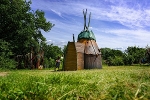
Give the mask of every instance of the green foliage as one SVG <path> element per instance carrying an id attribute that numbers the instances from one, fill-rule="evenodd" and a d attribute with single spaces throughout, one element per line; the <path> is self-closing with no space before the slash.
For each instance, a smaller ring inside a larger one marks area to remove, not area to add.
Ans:
<path id="1" fill-rule="evenodd" d="M 55 67 L 55 61 L 59 55 L 60 58 L 63 54 L 63 52 L 60 47 L 56 46 L 52 44 L 48 45 L 49 44 L 45 44 L 44 46 L 43 44 L 44 56 L 44 67 L 46 68 L 50 68 Z"/>
<path id="2" fill-rule="evenodd" d="M 44 49 L 45 53 L 45 57 L 49 59 L 49 58 L 53 59 L 57 59 L 58 55 L 59 56 L 61 57 L 63 54 L 63 53 L 60 47 L 56 46 L 55 47 L 52 43 L 51 45 L 45 45 Z"/>
<path id="3" fill-rule="evenodd" d="M 123 58 L 123 52 L 119 51 L 121 50 L 116 50 L 108 48 L 103 48 L 101 49 L 103 61 L 104 60 L 106 61 L 104 62 L 110 66 L 117 66 L 124 65 Z"/>
<path id="4" fill-rule="evenodd" d="M 65 53 L 67 46 L 68 45 L 64 45 L 63 50 L 62 49 L 63 53 Z"/>
<path id="5" fill-rule="evenodd" d="M 1 0 L 0 3 L 0 26 L 1 26 L 0 30 L 1 36 L 0 34 L 0 39 L 1 39 L 9 43 L 9 49 L 14 55 L 15 56 L 20 55 L 25 56 L 26 54 L 31 52 L 31 48 L 34 48 L 34 53 L 37 54 L 41 48 L 42 44 L 39 42 L 47 40 L 46 39 L 42 34 L 42 30 L 46 32 L 48 32 L 54 25 L 48 21 L 46 20 L 44 11 L 39 10 L 33 11 L 30 6 L 31 3 L 33 3 L 29 0 Z M 2 59 L 1 57 L 1 62 L 3 59 L 3 64 L 6 65 L 5 63 L 10 62 L 11 65 L 12 61 L 4 60 L 7 59 L 11 59 L 7 56 L 9 58 Z"/>
<path id="6" fill-rule="evenodd" d="M 113 55 L 113 53 L 111 53 L 111 49 L 109 48 L 101 48 L 102 56 L 103 60 L 107 60 L 108 58 L 109 57 Z"/>
<path id="7" fill-rule="evenodd" d="M 110 66 L 117 66 L 124 65 L 123 58 L 118 56 L 114 56 L 116 57 L 109 57 L 107 61 L 107 64 Z"/>
<path id="8" fill-rule="evenodd" d="M 147 46 L 146 48 L 146 52 L 144 57 L 140 60 L 140 62 L 145 64 L 146 63 L 150 64 L 150 47 Z"/>
<path id="9" fill-rule="evenodd" d="M 14 60 L 0 56 L 0 69 L 15 69 L 16 67 L 16 62 Z"/>
<path id="10" fill-rule="evenodd" d="M 52 28 L 53 25 L 49 22 L 46 22 L 46 20 L 44 16 L 44 12 L 42 11 L 37 10 L 34 12 L 30 7 L 31 2 L 29 0 L 28 2 L 23 0 L 1 0 L 0 10 L 1 12 L 0 21 L 1 31 L 0 29 L 1 36 L 0 38 L 10 43 L 13 48 L 12 49 L 14 54 L 16 55 L 20 54 L 21 55 L 27 54 L 30 50 L 31 45 L 37 46 L 35 45 L 37 45 L 39 41 L 37 40 L 41 39 L 43 42 L 45 39 L 41 32 L 41 30 L 48 31 Z"/>
<path id="11" fill-rule="evenodd" d="M 50 57 L 48 60 L 48 58 L 44 58 L 44 67 L 47 68 L 51 68 L 55 66 L 55 60 Z"/>
<path id="12" fill-rule="evenodd" d="M 146 52 L 147 51 L 143 48 L 140 48 L 135 46 L 133 47 L 128 47 L 126 51 L 127 55 L 131 58 L 130 56 L 132 56 L 132 60 L 134 64 L 135 64 L 139 63 L 140 59 L 144 57 Z"/>
<path id="13" fill-rule="evenodd" d="M 104 66 L 102 70 L 87 70 L 68 72 L 55 72 L 48 70 L 29 70 L 9 71 L 9 72 L 7 76 L 0 76 L 0 89 L 0 99 L 5 100 L 5 99 L 18 100 L 22 99 L 31 100 L 41 100 L 41 99 L 45 100 L 49 99 L 50 100 L 64 100 L 81 99 L 88 100 L 86 99 L 95 100 L 99 99 L 108 100 L 114 99 L 117 100 L 123 100 L 121 99 L 128 100 L 140 100 L 138 99 L 146 100 L 150 99 L 150 93 L 149 95 L 150 87 L 150 68 L 148 67 L 142 67 L 134 66 L 136 67 L 131 66 L 123 67 L 108 67 Z"/>
<path id="14" fill-rule="evenodd" d="M 15 68 L 16 63 L 13 59 L 9 59 L 13 56 L 13 54 L 9 48 L 10 44 L 8 42 L 4 41 L 1 39 L 0 40 L 0 69 L 11 69 Z"/>
<path id="15" fill-rule="evenodd" d="M 113 66 L 126 65 L 139 64 L 140 60 L 145 57 L 146 50 L 144 48 L 140 48 L 135 46 L 133 47 L 128 47 L 127 50 L 125 50 L 124 54 L 122 51 L 118 50 L 116 50 L 108 48 L 103 48 L 101 49 L 102 55 L 102 57 L 104 61 L 104 63 L 108 64 L 109 66 Z"/>
<path id="16" fill-rule="evenodd" d="M 134 61 L 134 57 L 131 55 L 124 54 L 123 60 L 125 65 L 132 65 Z"/>

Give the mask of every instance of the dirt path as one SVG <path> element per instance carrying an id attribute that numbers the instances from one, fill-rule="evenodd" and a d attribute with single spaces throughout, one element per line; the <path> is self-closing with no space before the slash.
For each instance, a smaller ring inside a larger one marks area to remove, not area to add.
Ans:
<path id="1" fill-rule="evenodd" d="M 8 72 L 0 72 L 0 76 L 4 76 L 8 74 Z"/>

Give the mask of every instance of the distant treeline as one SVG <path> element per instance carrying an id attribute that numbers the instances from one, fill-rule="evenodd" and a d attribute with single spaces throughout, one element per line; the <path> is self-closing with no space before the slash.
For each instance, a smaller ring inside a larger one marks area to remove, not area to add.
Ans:
<path id="1" fill-rule="evenodd" d="M 119 50 L 116 50 L 108 48 L 101 48 L 103 63 L 104 64 L 106 64 L 110 66 L 114 66 L 127 65 L 137 64 L 150 63 L 150 48 L 146 47 L 147 48 L 142 48 L 134 46 L 130 47 L 129 47 L 123 52 Z"/>

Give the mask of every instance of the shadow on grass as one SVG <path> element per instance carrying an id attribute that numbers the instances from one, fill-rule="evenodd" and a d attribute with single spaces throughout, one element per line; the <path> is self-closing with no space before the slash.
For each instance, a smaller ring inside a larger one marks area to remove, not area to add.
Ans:
<path id="1" fill-rule="evenodd" d="M 143 67 L 150 67 L 150 64 L 146 63 L 147 64 L 141 64 L 138 66 Z"/>

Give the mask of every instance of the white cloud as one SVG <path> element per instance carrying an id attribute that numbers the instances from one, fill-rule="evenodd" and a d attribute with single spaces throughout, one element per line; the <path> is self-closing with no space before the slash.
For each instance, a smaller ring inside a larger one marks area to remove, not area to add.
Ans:
<path id="1" fill-rule="evenodd" d="M 58 16 L 62 17 L 61 13 L 52 9 L 50 10 L 52 11 L 58 15 Z"/>
<path id="2" fill-rule="evenodd" d="M 90 29 L 92 29 L 95 34 L 97 41 L 98 45 L 101 47 L 110 47 L 112 48 L 125 47 L 137 45 L 138 46 L 146 46 L 150 41 L 149 42 L 150 32 L 144 27 L 150 27 L 150 8 L 148 7 L 143 8 L 142 4 L 136 2 L 136 0 L 128 1 L 130 0 L 98 0 L 83 2 L 85 1 L 79 1 L 53 2 L 46 0 L 33 0 L 33 3 L 36 3 L 31 7 L 36 9 L 37 8 L 43 10 L 47 12 L 52 11 L 59 16 L 65 18 L 64 14 L 65 15 L 69 18 L 73 16 L 75 16 L 78 18 L 83 19 L 83 15 L 82 10 L 87 8 L 88 10 L 88 15 L 90 11 L 92 14 L 91 21 L 92 23 L 92 19 L 96 20 L 98 24 L 101 21 L 99 20 L 111 22 L 114 21 L 125 26 L 129 28 L 130 29 L 117 28 L 119 29 L 114 29 L 110 27 L 110 29 L 104 27 L 104 29 L 101 29 L 101 26 L 91 26 Z M 70 22 L 70 20 L 63 21 L 63 22 L 58 19 L 53 18 L 46 18 L 50 21 L 56 25 L 57 26 L 54 26 L 50 32 L 51 35 L 44 34 L 47 38 L 57 42 L 64 41 L 64 43 L 67 43 L 68 41 L 72 41 L 72 34 L 75 34 L 76 38 L 79 33 L 83 30 L 83 22 L 77 22 L 75 19 L 74 22 Z M 73 17 L 72 20 L 74 19 Z M 104 30 L 106 31 L 101 31 Z"/>
<path id="3" fill-rule="evenodd" d="M 150 44 L 149 38 L 150 36 L 150 32 L 145 30 L 132 30 L 122 29 L 114 30 L 109 29 L 106 31 L 100 31 L 95 29 L 95 35 L 97 39 L 97 44 L 98 42 L 99 47 L 103 47 L 118 48 L 118 47 L 121 48 L 119 47 L 127 48 L 129 46 L 137 46 L 144 47 L 148 44 Z M 105 34 L 111 34 L 115 36 L 109 36 Z M 100 34 L 97 34 L 98 33 Z"/>
<path id="4" fill-rule="evenodd" d="M 117 21 L 124 25 L 132 28 L 136 27 L 140 27 L 141 28 L 145 26 L 150 26 L 150 9 L 143 9 L 141 5 L 136 2 L 130 2 L 134 4 L 130 5 L 126 4 L 130 1 L 125 1 L 123 0 L 118 2 L 115 0 L 105 0 L 105 1 L 113 3 L 116 3 L 116 5 L 110 5 L 104 6 L 104 4 L 101 8 L 102 1 L 87 2 L 83 3 L 82 1 L 80 2 L 73 1 L 67 2 L 54 2 L 42 1 L 40 0 L 40 5 L 35 6 L 37 7 L 44 10 L 50 10 L 54 12 L 60 16 L 62 17 L 63 14 L 73 15 L 82 17 L 82 10 L 87 8 L 88 10 L 88 11 L 92 12 L 92 18 L 94 19 L 98 19 L 112 21 Z M 96 6 L 93 6 L 94 5 Z"/>
<path id="5" fill-rule="evenodd" d="M 109 30 L 106 32 L 111 33 L 112 33 L 122 37 L 129 37 L 141 40 L 142 41 L 149 42 L 150 32 L 145 30 L 137 29 L 139 30 L 130 30 L 124 29 L 121 29 L 117 30 Z"/>
<path id="6" fill-rule="evenodd" d="M 150 10 L 145 10 L 145 11 L 133 9 L 128 8 L 124 7 L 118 7 L 112 6 L 110 12 L 106 13 L 106 16 L 110 18 L 112 20 L 118 21 L 122 24 L 129 27 L 134 28 L 132 27 L 142 28 L 146 26 L 150 26 L 148 23 L 150 23 L 150 13 L 146 13 Z"/>

